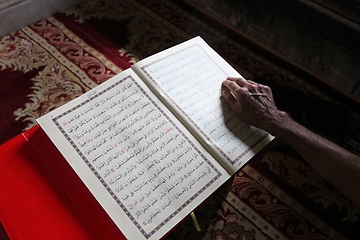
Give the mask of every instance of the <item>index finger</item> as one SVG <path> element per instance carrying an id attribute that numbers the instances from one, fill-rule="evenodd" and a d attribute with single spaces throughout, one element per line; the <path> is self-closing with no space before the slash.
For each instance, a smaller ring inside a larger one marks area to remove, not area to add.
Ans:
<path id="1" fill-rule="evenodd" d="M 224 89 L 223 93 L 231 93 L 230 95 L 234 98 L 234 102 L 236 98 L 237 99 L 239 100 L 242 96 L 245 93 L 244 88 L 240 87 L 235 81 L 225 80 L 223 82 Z"/>
<path id="2" fill-rule="evenodd" d="M 232 77 L 227 77 L 227 80 L 235 82 L 241 87 L 242 87 L 246 86 L 247 82 L 244 78 Z"/>
<path id="3" fill-rule="evenodd" d="M 227 79 L 225 80 L 224 80 L 222 84 L 227 90 L 228 91 L 234 94 L 234 93 L 240 89 L 241 89 L 241 85 L 240 87 L 236 81 L 232 81 Z"/>

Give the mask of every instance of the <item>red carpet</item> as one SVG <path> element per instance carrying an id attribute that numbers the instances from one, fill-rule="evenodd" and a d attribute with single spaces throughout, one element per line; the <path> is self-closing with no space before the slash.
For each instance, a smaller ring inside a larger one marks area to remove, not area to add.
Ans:
<path id="1" fill-rule="evenodd" d="M 315 120 L 337 124 L 334 128 L 318 129 L 327 136 L 327 129 L 345 148 L 360 154 L 360 116 L 357 112 L 356 104 L 308 76 L 257 45 L 212 20 L 206 21 L 201 14 L 192 9 L 183 9 L 168 0 L 155 1 L 135 0 L 123 1 L 87 1 L 82 5 L 54 15 L 0 38 L 0 104 L 1 108 L 0 123 L 0 143 L 4 142 L 37 123 L 35 119 L 73 99 L 125 69 L 138 60 L 193 37 L 199 35 L 227 60 L 245 77 L 250 79 L 256 78 L 278 88 L 281 96 L 281 89 L 310 97 L 324 106 L 323 100 L 331 104 L 338 102 L 344 106 L 332 105 L 328 108 L 318 109 Z M 277 141 L 253 159 L 236 175 L 230 192 L 208 200 L 196 212 L 202 231 L 197 233 L 191 219 L 186 220 L 166 238 L 171 239 L 356 239 L 360 234 L 360 207 L 355 205 L 320 177 L 295 153 L 282 143 Z M 342 113 L 349 109 L 350 113 L 349 117 L 337 114 L 334 109 Z M 326 115 L 326 109 L 330 109 L 333 115 Z M 283 98 L 283 102 L 295 100 Z M 336 129 L 341 130 L 332 134 Z"/>

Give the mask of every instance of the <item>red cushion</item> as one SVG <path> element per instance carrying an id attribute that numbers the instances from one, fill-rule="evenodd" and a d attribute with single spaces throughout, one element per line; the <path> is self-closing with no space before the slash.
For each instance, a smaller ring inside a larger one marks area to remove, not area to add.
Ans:
<path id="1" fill-rule="evenodd" d="M 42 130 L 36 126 L 0 146 L 0 219 L 10 239 L 108 239 L 126 239 L 86 188 Z"/>

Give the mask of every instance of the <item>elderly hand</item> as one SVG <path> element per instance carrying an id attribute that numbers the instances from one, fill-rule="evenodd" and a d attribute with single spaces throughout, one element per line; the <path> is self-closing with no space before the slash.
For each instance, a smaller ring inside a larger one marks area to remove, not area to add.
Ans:
<path id="1" fill-rule="evenodd" d="M 360 192 L 359 188 L 360 182 L 360 158 L 354 154 L 326 139 L 310 131 L 294 121 L 284 112 L 277 109 L 274 102 L 271 89 L 269 87 L 239 78 L 227 78 L 222 85 L 223 87 L 222 94 L 231 107 L 242 120 L 246 123 L 263 129 L 283 141 L 294 149 L 325 179 L 353 201 L 360 206 Z"/>
<path id="2" fill-rule="evenodd" d="M 270 132 L 273 124 L 281 124 L 281 121 L 285 116 L 287 114 L 277 109 L 276 105 L 275 105 L 271 89 L 267 86 L 262 85 L 245 79 L 228 77 L 222 84 L 222 95 L 240 119 L 241 119 L 246 123 Z"/>

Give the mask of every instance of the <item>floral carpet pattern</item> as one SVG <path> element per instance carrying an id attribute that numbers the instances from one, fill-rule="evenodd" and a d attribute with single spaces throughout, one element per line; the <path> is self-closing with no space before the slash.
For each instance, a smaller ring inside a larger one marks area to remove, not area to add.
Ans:
<path id="1" fill-rule="evenodd" d="M 338 100 L 328 95 L 288 70 L 282 68 L 226 35 L 204 21 L 188 9 L 184 9 L 174 1 L 160 0 L 89 1 L 54 15 L 0 38 L 0 106 L 2 110 L 0 114 L 0 142 L 4 142 L 36 124 L 36 119 L 93 88 L 147 56 L 199 35 L 242 74 L 245 78 L 252 79 L 258 77 L 269 83 L 288 89 L 296 89 L 304 94 L 334 103 Z M 224 189 L 207 200 L 195 212 L 202 231 L 196 231 L 191 218 L 185 220 L 165 239 L 355 239 L 360 236 L 360 207 L 355 205 L 313 171 L 304 160 L 285 145 L 275 140 L 234 176 L 230 191 Z M 349 109 L 349 121 L 342 145 L 356 154 L 360 154 L 360 117 L 353 109 Z"/>

